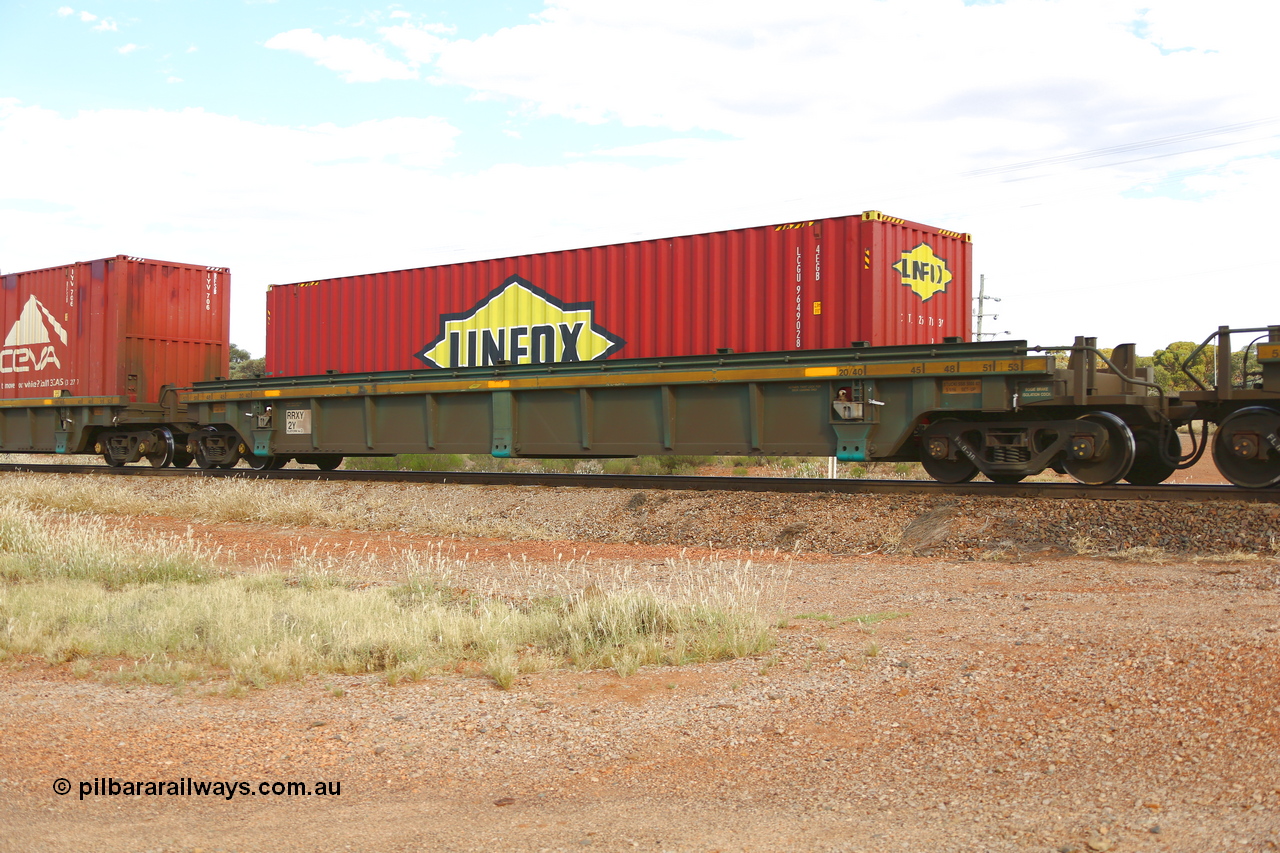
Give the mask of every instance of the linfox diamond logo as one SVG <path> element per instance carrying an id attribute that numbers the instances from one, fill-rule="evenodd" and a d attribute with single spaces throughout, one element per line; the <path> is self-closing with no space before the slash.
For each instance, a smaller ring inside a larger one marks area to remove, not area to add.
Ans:
<path id="1" fill-rule="evenodd" d="M 51 365 L 60 369 L 61 365 L 53 346 L 54 338 L 50 336 L 50 330 L 64 346 L 68 338 L 66 330 L 33 294 L 25 304 L 20 316 L 9 330 L 0 351 L 0 373 L 17 373 L 42 370 Z"/>
<path id="2" fill-rule="evenodd" d="M 923 301 L 927 301 L 939 292 L 945 292 L 953 277 L 946 260 L 935 255 L 931 246 L 926 243 L 921 243 L 907 252 L 903 252 L 899 261 L 892 265 L 892 269 L 900 273 L 902 284 L 910 288 Z"/>
<path id="3" fill-rule="evenodd" d="M 456 314 L 441 315 L 439 335 L 414 355 L 432 367 L 449 368 L 492 365 L 500 363 L 533 364 L 582 361 L 604 359 L 619 351 L 627 342 L 594 322 L 595 302 L 566 304 L 523 278 L 513 275 L 468 311 Z"/>

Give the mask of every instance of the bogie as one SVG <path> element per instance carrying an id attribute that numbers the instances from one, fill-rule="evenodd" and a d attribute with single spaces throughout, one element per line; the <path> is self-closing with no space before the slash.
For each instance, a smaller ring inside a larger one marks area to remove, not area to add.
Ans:
<path id="1" fill-rule="evenodd" d="M 187 451 L 201 469 L 233 468 L 242 456 L 244 446 L 239 436 L 234 431 L 226 431 L 211 427 L 191 434 L 187 444 Z"/>
<path id="2" fill-rule="evenodd" d="M 112 467 L 119 467 L 144 460 L 154 468 L 163 468 L 172 464 L 175 452 L 175 441 L 173 433 L 168 425 L 160 425 L 155 428 L 101 431 L 97 434 L 93 447 L 95 453 L 102 456 L 105 463 Z"/>

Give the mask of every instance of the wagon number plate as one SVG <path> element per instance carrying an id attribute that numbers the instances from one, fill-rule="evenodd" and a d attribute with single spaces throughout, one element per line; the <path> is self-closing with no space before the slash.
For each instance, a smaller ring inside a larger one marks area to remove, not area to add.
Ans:
<path id="1" fill-rule="evenodd" d="M 312 430 L 311 423 L 311 410 L 286 410 L 286 434 L 295 435 L 304 435 L 311 434 Z"/>

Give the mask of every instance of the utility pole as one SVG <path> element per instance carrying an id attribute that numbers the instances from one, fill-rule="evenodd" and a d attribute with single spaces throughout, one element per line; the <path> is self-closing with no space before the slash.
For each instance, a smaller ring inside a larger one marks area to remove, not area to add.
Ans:
<path id="1" fill-rule="evenodd" d="M 985 302 L 1000 302 L 1001 298 L 985 295 L 985 274 L 980 275 L 978 296 L 974 299 L 975 305 L 974 315 L 975 325 L 975 332 L 974 337 L 975 341 L 981 341 L 983 337 L 983 321 L 985 317 L 989 317 L 993 320 L 997 320 L 999 315 L 985 313 Z M 993 336 L 1001 334 L 1008 335 L 1008 331 L 1000 332 L 984 333 Z"/>

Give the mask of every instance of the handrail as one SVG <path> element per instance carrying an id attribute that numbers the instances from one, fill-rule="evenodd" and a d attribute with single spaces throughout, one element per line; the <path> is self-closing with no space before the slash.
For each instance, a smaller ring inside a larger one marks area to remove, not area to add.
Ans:
<path id="1" fill-rule="evenodd" d="M 1103 353 L 1097 347 L 1085 346 L 1077 346 L 1073 344 L 1068 346 L 1045 346 L 1029 347 L 1028 351 L 1048 352 L 1053 351 L 1066 351 L 1087 353 L 1091 352 L 1096 355 L 1124 382 L 1155 389 L 1159 396 L 1166 397 L 1162 387 L 1154 382 L 1150 382 L 1126 375 Z"/>
<path id="2" fill-rule="evenodd" d="M 1220 339 L 1218 346 L 1219 350 L 1218 359 L 1224 346 L 1227 351 L 1227 357 L 1230 358 L 1230 334 L 1236 333 L 1269 332 L 1275 327 L 1238 328 L 1220 327 L 1191 352 L 1180 366 L 1181 371 L 1192 380 L 1201 391 L 1210 390 L 1189 370 L 1188 365 L 1216 338 Z M 1225 338 L 1226 344 L 1220 341 Z"/>

